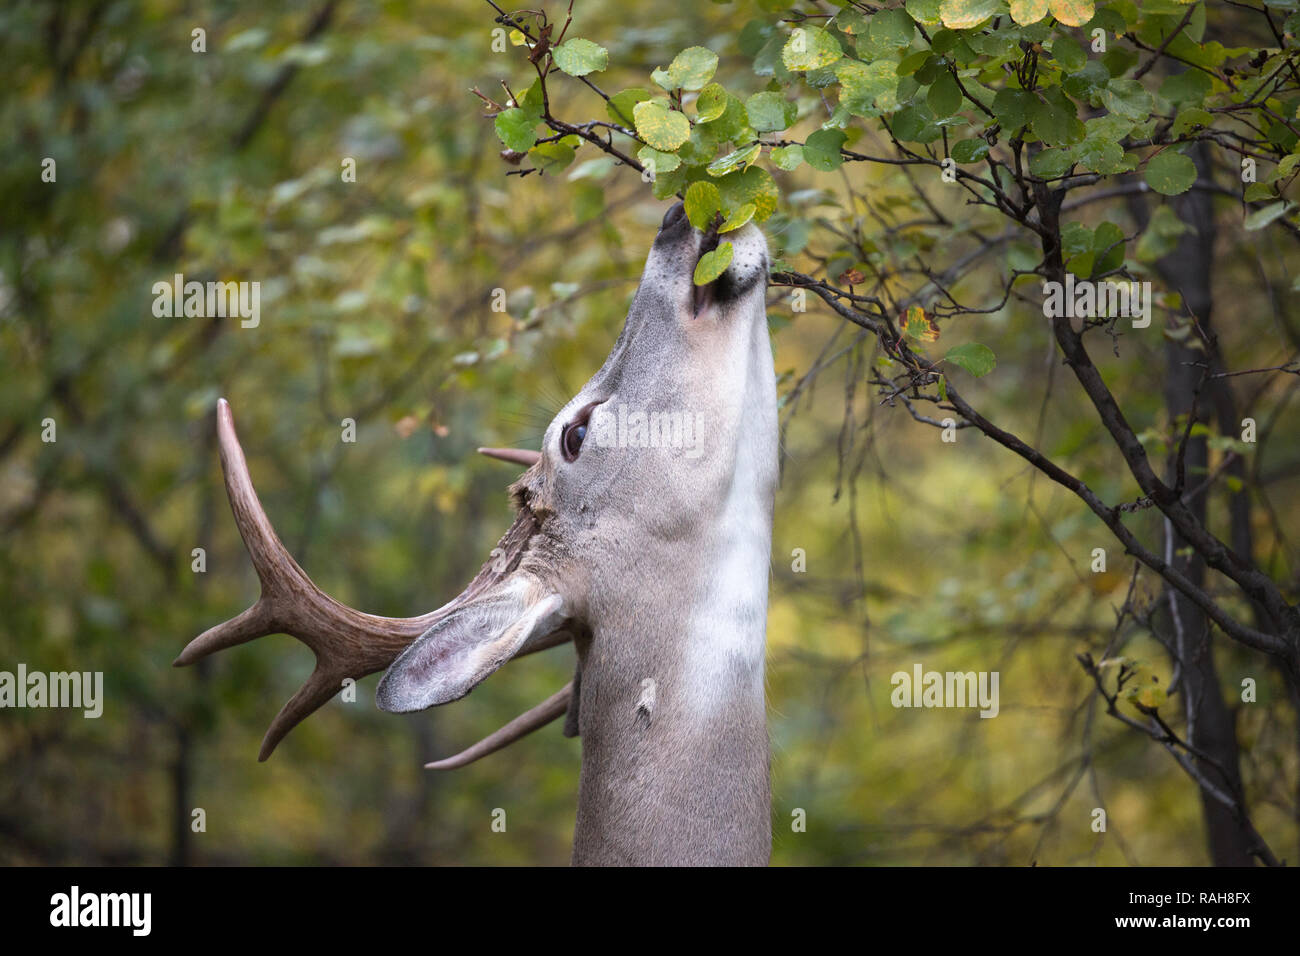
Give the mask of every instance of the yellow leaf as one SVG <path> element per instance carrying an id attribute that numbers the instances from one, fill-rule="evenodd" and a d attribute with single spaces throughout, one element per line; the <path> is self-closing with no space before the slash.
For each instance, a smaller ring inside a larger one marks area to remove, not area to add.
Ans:
<path id="1" fill-rule="evenodd" d="M 1049 6 L 1048 0 L 1010 0 L 1010 15 L 1018 25 L 1029 25 L 1037 22 L 1047 15 Z"/>
<path id="2" fill-rule="evenodd" d="M 1136 704 L 1149 709 L 1156 709 L 1166 701 L 1166 694 L 1158 679 L 1153 675 L 1150 681 L 1144 682 L 1132 688 L 1128 694 L 1129 700 Z"/>
<path id="3" fill-rule="evenodd" d="M 1113 571 L 1094 572 L 1089 578 L 1089 585 L 1092 592 L 1098 596 L 1108 594 L 1125 582 L 1127 576 Z"/>
<path id="4" fill-rule="evenodd" d="M 695 285 L 705 285 L 715 280 L 724 273 L 731 262 L 734 250 L 731 242 L 721 242 L 715 250 L 705 253 L 696 264 L 693 280 Z"/>
<path id="5" fill-rule="evenodd" d="M 756 210 L 755 203 L 745 203 L 734 210 L 726 221 L 719 229 L 719 233 L 723 234 L 733 231 L 742 227 L 752 219 Z"/>
<path id="6" fill-rule="evenodd" d="M 1154 684 L 1144 690 L 1140 696 L 1142 705 L 1153 708 L 1157 708 L 1163 704 L 1166 699 L 1166 693 L 1163 688 L 1158 685 Z"/>
<path id="7" fill-rule="evenodd" d="M 998 0 L 942 0 L 940 12 L 943 25 L 950 29 L 965 29 L 975 27 L 1000 12 L 1001 8 Z"/>
<path id="8" fill-rule="evenodd" d="M 673 152 L 690 137 L 690 125 L 688 119 L 681 113 L 670 109 L 661 100 L 648 100 L 637 104 L 634 108 L 634 122 L 638 134 L 647 145 L 662 152 Z"/>
<path id="9" fill-rule="evenodd" d="M 935 342 L 939 337 L 940 333 L 937 326 L 921 306 L 913 304 L 901 318 L 902 333 L 906 336 L 924 342 Z"/>
<path id="10" fill-rule="evenodd" d="M 1078 27 L 1083 25 L 1092 19 L 1095 13 L 1095 5 L 1094 0 L 1050 0 L 1050 7 L 1053 15 L 1058 21 L 1067 26 Z"/>

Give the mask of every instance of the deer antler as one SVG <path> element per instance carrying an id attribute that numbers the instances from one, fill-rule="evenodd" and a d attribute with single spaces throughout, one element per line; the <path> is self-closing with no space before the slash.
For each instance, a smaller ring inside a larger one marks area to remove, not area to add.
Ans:
<path id="1" fill-rule="evenodd" d="M 457 769 L 499 750 L 555 720 L 569 709 L 574 685 L 571 681 L 559 691 L 486 737 L 455 755 L 425 764 L 425 769 L 444 770 Z"/>
<path id="2" fill-rule="evenodd" d="M 487 564 L 460 596 L 437 610 L 412 618 L 387 618 L 364 613 L 335 601 L 316 586 L 280 542 L 256 494 L 234 426 L 231 410 L 225 399 L 218 400 L 217 429 L 225 486 L 236 522 L 261 584 L 261 597 L 241 614 L 204 632 L 188 644 L 173 664 L 184 667 L 213 653 L 273 633 L 289 633 L 313 650 L 317 664 L 310 677 L 273 720 L 262 742 L 258 760 L 266 760 L 286 733 L 339 692 L 345 678 L 357 679 L 388 667 L 401 651 L 453 609 L 473 597 L 511 569 L 537 525 L 531 514 L 523 509 L 498 546 L 507 560 Z M 552 641 L 529 649 L 528 653 L 564 642 L 569 636 L 560 632 Z"/>
<path id="3" fill-rule="evenodd" d="M 488 457 L 529 467 L 537 463 L 541 457 L 540 452 L 523 449 L 482 447 L 477 452 Z"/>

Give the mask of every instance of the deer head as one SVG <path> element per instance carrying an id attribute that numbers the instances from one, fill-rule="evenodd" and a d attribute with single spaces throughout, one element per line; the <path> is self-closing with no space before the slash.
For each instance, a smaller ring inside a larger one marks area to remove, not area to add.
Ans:
<path id="1" fill-rule="evenodd" d="M 226 401 L 218 403 L 218 431 L 223 471 L 235 519 L 261 582 L 262 596 L 248 611 L 200 635 L 176 658 L 178 666 L 268 633 L 290 632 L 316 652 L 317 668 L 268 729 L 259 759 L 265 759 L 289 730 L 340 690 L 343 681 L 387 668 L 375 695 L 380 709 L 406 713 L 459 699 L 508 661 L 573 639 L 578 654 L 574 683 L 464 753 L 428 766 L 441 769 L 464 765 L 567 712 L 566 732 L 584 740 L 574 860 L 580 863 L 764 863 L 771 852 L 763 666 L 772 505 L 777 477 L 775 383 L 765 315 L 766 245 L 753 225 L 721 238 L 734 244 L 732 264 L 715 282 L 697 288 L 691 279 L 697 262 L 721 237 L 692 228 L 679 202 L 664 216 L 623 329 L 603 367 L 562 409 L 546 430 L 541 453 L 483 448 L 482 452 L 529 467 L 509 490 L 518 514 L 490 560 L 462 593 L 440 609 L 410 620 L 376 617 L 340 605 L 317 588 L 279 542 L 255 494 Z"/>

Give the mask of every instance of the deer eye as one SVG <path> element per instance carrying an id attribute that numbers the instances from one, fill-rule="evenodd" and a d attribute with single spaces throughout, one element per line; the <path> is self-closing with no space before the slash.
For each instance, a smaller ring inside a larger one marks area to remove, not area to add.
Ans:
<path id="1" fill-rule="evenodd" d="M 583 422 L 570 422 L 563 430 L 560 441 L 563 456 L 566 461 L 573 462 L 578 456 L 587 432 L 587 424 Z"/>
<path id="2" fill-rule="evenodd" d="M 592 411 L 600 402 L 592 402 L 580 409 L 573 419 L 565 425 L 561 433 L 559 442 L 562 455 L 566 462 L 572 462 L 578 457 L 589 427 L 589 421 Z"/>

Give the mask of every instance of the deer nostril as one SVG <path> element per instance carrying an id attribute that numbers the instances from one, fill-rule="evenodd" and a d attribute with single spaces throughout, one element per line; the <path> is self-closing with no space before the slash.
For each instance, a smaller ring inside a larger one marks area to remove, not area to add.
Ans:
<path id="1" fill-rule="evenodd" d="M 665 215 L 661 223 L 660 232 L 679 222 L 685 215 L 683 202 L 678 201 L 671 206 Z"/>

